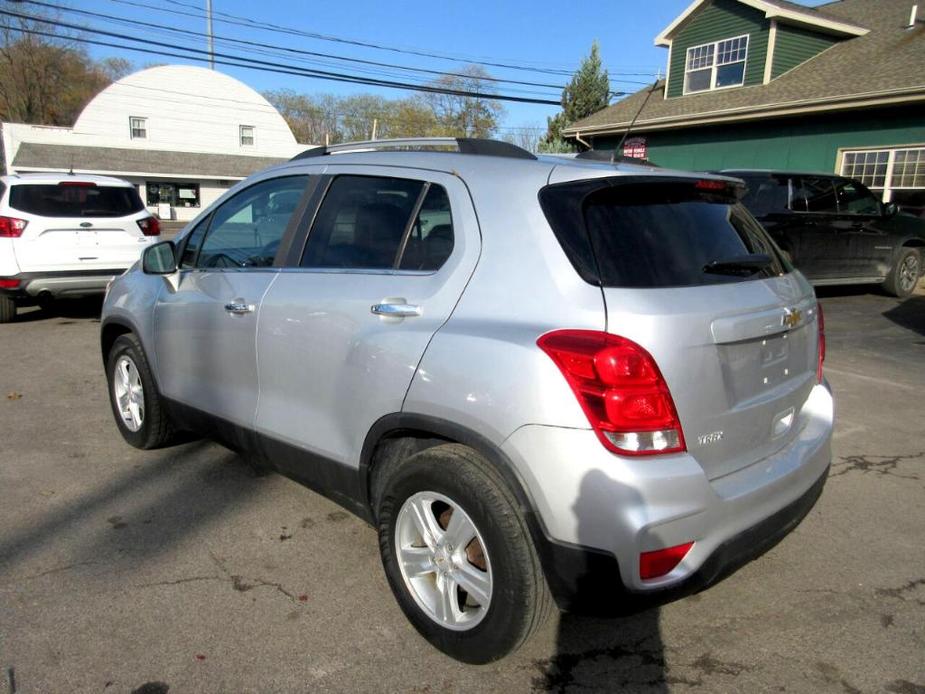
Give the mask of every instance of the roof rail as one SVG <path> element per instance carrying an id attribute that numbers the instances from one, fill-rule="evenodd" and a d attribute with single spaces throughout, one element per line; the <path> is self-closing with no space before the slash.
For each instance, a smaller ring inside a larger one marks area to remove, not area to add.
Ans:
<path id="1" fill-rule="evenodd" d="M 445 151 L 450 148 L 457 153 L 477 155 L 536 160 L 535 155 L 515 145 L 503 141 L 477 138 L 431 137 L 416 138 L 388 139 L 352 142 L 328 146 L 321 146 L 308 149 L 290 159 L 292 161 L 334 154 L 398 150 L 415 150 L 432 149 L 436 151 Z"/>

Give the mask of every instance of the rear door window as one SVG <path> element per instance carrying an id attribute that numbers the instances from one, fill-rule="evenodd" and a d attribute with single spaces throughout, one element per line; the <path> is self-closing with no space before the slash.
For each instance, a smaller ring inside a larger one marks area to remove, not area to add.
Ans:
<path id="1" fill-rule="evenodd" d="M 662 181 L 598 184 L 589 192 L 587 182 L 550 186 L 541 192 L 540 200 L 547 217 L 567 254 L 583 279 L 609 287 L 653 288 L 695 286 L 767 278 L 790 270 L 763 228 L 736 199 L 732 191 L 700 190 L 693 181 Z M 772 261 L 761 269 L 728 274 L 709 272 L 706 266 L 717 261 L 727 261 L 755 254 L 766 254 Z"/>
<path id="2" fill-rule="evenodd" d="M 833 182 L 830 178 L 805 176 L 795 179 L 794 211 L 827 214 L 837 214 L 838 210 Z"/>
<path id="3" fill-rule="evenodd" d="M 84 217 L 122 217 L 141 212 L 144 206 L 138 193 L 133 187 L 99 186 L 95 184 L 76 181 L 57 184 L 19 184 L 11 186 L 9 205 L 13 208 L 31 214 L 47 217 L 63 218 Z"/>
<path id="4" fill-rule="evenodd" d="M 441 267 L 451 253 L 454 242 L 449 200 L 445 188 L 419 180 L 384 177 L 344 175 L 336 177 L 330 185 L 309 235 L 301 260 L 302 268 L 433 271 Z"/>
<path id="5" fill-rule="evenodd" d="M 789 194 L 789 184 L 786 178 L 771 177 L 773 178 L 750 178 L 744 179 L 747 186 L 747 191 L 741 201 L 755 217 L 762 218 L 772 214 L 783 214 L 788 212 Z"/>

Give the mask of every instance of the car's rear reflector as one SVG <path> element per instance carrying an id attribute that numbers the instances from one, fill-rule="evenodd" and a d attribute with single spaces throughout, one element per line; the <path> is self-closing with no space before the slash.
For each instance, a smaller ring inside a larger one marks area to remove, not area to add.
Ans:
<path id="1" fill-rule="evenodd" d="M 643 348 L 631 340 L 604 332 L 583 330 L 559 330 L 541 336 L 537 343 L 554 361 L 567 380 L 599 439 L 608 450 L 623 455 L 649 455 L 680 452 L 686 449 L 680 422 L 668 387 L 652 356 Z"/>
<path id="2" fill-rule="evenodd" d="M 154 216 L 150 216 L 137 220 L 137 223 L 142 232 L 146 236 L 160 236 L 160 228 L 159 221 Z"/>
<path id="3" fill-rule="evenodd" d="M 694 545 L 693 541 L 684 544 L 640 554 L 639 569 L 641 580 L 650 580 L 664 576 L 671 572 L 683 559 Z"/>
<path id="4" fill-rule="evenodd" d="M 29 223 L 25 220 L 4 216 L 0 216 L 0 237 L 13 238 L 19 238 Z"/>
<path id="5" fill-rule="evenodd" d="M 818 332 L 817 361 L 817 382 L 822 384 L 823 376 L 823 365 L 826 354 L 826 344 L 824 320 L 824 314 L 822 305 L 817 303 L 817 324 Z"/>

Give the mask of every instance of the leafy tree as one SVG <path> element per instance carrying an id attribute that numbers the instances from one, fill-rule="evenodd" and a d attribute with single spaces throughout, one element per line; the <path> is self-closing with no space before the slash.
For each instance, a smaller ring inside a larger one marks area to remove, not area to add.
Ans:
<path id="1" fill-rule="evenodd" d="M 92 60 L 83 48 L 79 47 L 66 35 L 50 38 L 21 32 L 22 29 L 35 29 L 48 32 L 50 25 L 17 18 L 3 17 L 0 21 L 0 120 L 46 125 L 69 126 L 73 124 L 83 107 L 102 89 L 132 70 L 131 64 L 124 59 L 110 58 L 97 63 Z"/>
<path id="2" fill-rule="evenodd" d="M 501 103 L 494 99 L 482 97 L 474 97 L 440 93 L 425 93 L 418 98 L 430 107 L 437 122 L 438 135 L 464 137 L 491 138 L 497 131 L 499 123 L 505 112 Z M 431 85 L 451 90 L 484 94 L 492 94 L 495 90 L 494 84 L 483 79 L 489 74 L 479 65 L 470 65 L 459 71 L 459 75 L 443 75 L 435 81 Z"/>
<path id="3" fill-rule="evenodd" d="M 553 152 L 574 151 L 574 147 L 562 137 L 562 130 L 569 124 L 586 117 L 608 106 L 610 93 L 608 72 L 602 67 L 598 42 L 593 41 L 589 56 L 584 59 L 570 81 L 563 90 L 561 98 L 562 111 L 554 116 L 547 119 L 547 134 L 540 143 L 541 151 Z"/>

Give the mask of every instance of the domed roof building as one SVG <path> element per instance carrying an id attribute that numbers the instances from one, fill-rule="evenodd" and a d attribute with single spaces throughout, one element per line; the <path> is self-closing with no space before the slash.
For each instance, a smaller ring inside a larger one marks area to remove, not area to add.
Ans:
<path id="1" fill-rule="evenodd" d="M 145 69 L 122 78 L 104 89 L 86 105 L 72 128 L 3 123 L 3 165 L 8 173 L 60 171 L 114 175 L 134 183 L 151 210 L 163 218 L 188 221 L 237 181 L 257 171 L 287 159 L 306 148 L 298 143 L 280 113 L 254 89 L 225 74 L 199 66 L 169 65 Z"/>

